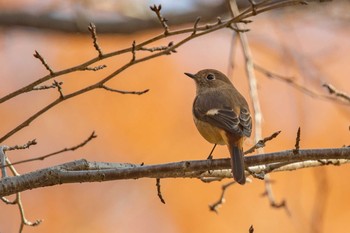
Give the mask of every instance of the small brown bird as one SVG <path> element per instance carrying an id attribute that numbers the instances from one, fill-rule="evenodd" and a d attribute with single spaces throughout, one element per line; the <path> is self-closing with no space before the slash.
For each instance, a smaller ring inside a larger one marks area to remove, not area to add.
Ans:
<path id="1" fill-rule="evenodd" d="M 243 142 L 246 137 L 250 137 L 252 128 L 252 122 L 248 105 L 245 99 L 237 90 L 226 76 L 222 73 L 213 69 L 200 70 L 197 74 L 184 73 L 196 82 L 196 96 L 193 105 L 193 116 L 196 127 L 202 136 L 209 142 L 215 144 L 213 150 L 217 144 L 227 145 L 231 156 L 231 164 L 233 176 L 236 182 L 243 185 L 246 181 L 245 174 L 245 169 L 243 157 Z"/>

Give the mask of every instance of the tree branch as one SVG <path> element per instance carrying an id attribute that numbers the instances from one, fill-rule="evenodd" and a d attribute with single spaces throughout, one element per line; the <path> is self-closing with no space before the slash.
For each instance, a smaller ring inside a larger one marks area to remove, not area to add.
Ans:
<path id="1" fill-rule="evenodd" d="M 218 21 L 212 24 L 208 24 L 204 26 L 196 26 L 197 33 L 188 35 L 188 36 L 164 50 L 157 52 L 141 58 L 136 59 L 135 54 L 137 50 L 150 43 L 158 40 L 167 36 L 182 34 L 188 32 L 193 32 L 193 28 L 174 31 L 169 31 L 166 35 L 162 34 L 146 41 L 140 44 L 133 43 L 133 45 L 129 48 L 107 54 L 103 54 L 81 65 L 70 68 L 65 70 L 59 71 L 44 77 L 0 99 L 0 103 L 19 95 L 33 90 L 33 88 L 43 82 L 55 77 L 80 70 L 84 70 L 91 64 L 106 58 L 129 52 L 133 53 L 131 61 L 127 63 L 111 73 L 111 74 L 92 85 L 68 94 L 64 95 L 60 92 L 60 97 L 49 104 L 37 112 L 0 138 L 0 143 L 12 136 L 23 128 L 28 126 L 37 118 L 52 108 L 64 101 L 96 89 L 99 88 L 114 77 L 130 67 L 137 64 L 160 56 L 167 55 L 182 45 L 193 39 L 207 34 L 220 29 L 225 28 L 234 23 L 240 22 L 242 20 L 255 14 L 248 8 L 237 15 L 226 20 Z M 256 13 L 264 12 L 265 5 L 262 9 L 259 8 L 255 9 Z M 293 0 L 289 0 L 292 4 L 300 3 L 300 1 Z M 277 4 L 273 4 L 276 9 L 280 6 Z M 282 1 L 281 6 L 285 6 L 285 2 Z"/>
<path id="2" fill-rule="evenodd" d="M 282 81 L 301 92 L 313 98 L 318 98 L 324 100 L 333 101 L 336 103 L 344 104 L 348 106 L 350 102 L 346 100 L 346 96 L 346 94 L 344 93 L 341 94 L 342 96 L 340 96 L 334 93 L 333 94 L 329 88 L 329 87 L 333 87 L 331 86 L 326 84 L 322 85 L 327 88 L 330 93 L 331 94 L 335 95 L 335 97 L 328 95 L 324 95 L 316 92 L 296 82 L 295 82 L 293 77 L 287 77 L 270 71 L 256 64 L 254 64 L 254 69 L 263 74 L 267 77 L 271 79 L 276 79 L 280 81 Z M 342 94 L 345 94 L 345 98 L 344 96 Z"/>
<path id="3" fill-rule="evenodd" d="M 336 89 L 333 85 L 325 83 L 324 85 L 323 83 L 323 87 L 327 88 L 327 89 L 330 94 L 334 95 L 339 98 L 350 103 L 350 95 L 344 92 L 342 92 Z"/>
<path id="4" fill-rule="evenodd" d="M 78 71 L 82 71 L 86 70 L 89 66 L 101 60 L 102 60 L 119 55 L 131 52 L 132 50 L 132 45 L 131 47 L 103 54 L 102 56 L 97 56 L 94 58 L 81 64 L 74 66 L 70 68 L 54 72 L 53 74 L 47 75 L 31 83 L 26 86 L 15 91 L 1 98 L 0 99 L 0 104 L 21 94 L 32 91 L 34 87 L 39 85 L 44 82 L 56 77 Z M 197 26 L 196 32 L 201 31 L 204 33 L 193 35 L 191 39 L 195 38 L 220 29 L 228 27 L 232 23 L 239 22 L 250 17 L 254 15 L 251 10 L 252 9 L 247 8 L 240 13 L 237 17 L 224 20 L 219 20 L 212 24 L 208 24 L 201 26 Z M 164 33 L 149 39 L 135 46 L 135 50 L 138 50 L 142 47 L 165 38 L 181 34 L 189 33 L 193 33 L 193 27 L 188 28 L 171 31 L 165 36 Z M 301 4 L 302 1 L 294 0 L 290 0 L 286 1 L 282 1 L 281 3 L 271 3 L 275 9 L 286 6 L 286 2 L 288 2 L 292 5 Z M 256 9 L 258 14 L 267 11 L 264 9 Z M 173 46 L 175 50 L 175 48 L 180 46 Z M 189 38 L 186 42 L 190 40 Z M 182 45 L 183 43 L 179 44 Z"/>
<path id="5" fill-rule="evenodd" d="M 141 166 L 129 164 L 113 166 L 113 164 L 107 163 L 100 164 L 95 162 L 89 162 L 85 160 L 80 160 L 53 167 L 43 169 L 18 176 L 10 177 L 6 177 L 0 180 L 0 196 L 5 196 L 30 189 L 56 185 L 67 183 L 97 182 L 113 180 L 120 180 L 146 178 L 200 178 L 204 174 L 212 174 L 207 172 L 209 170 L 216 170 L 227 169 L 231 168 L 230 159 L 215 159 L 213 160 L 202 160 L 175 162 L 166 164 L 146 165 Z M 261 165 L 272 166 L 279 163 L 289 164 L 293 163 L 313 160 L 317 161 L 325 159 L 327 160 L 334 159 L 350 159 L 350 147 L 342 148 L 318 149 L 299 150 L 299 154 L 294 154 L 292 150 L 264 154 L 245 157 L 245 164 L 249 167 L 253 167 Z M 265 170 L 265 172 L 272 172 L 279 168 L 274 168 L 269 171 Z M 322 165 L 328 165 L 327 162 Z"/>
<path id="6" fill-rule="evenodd" d="M 97 137 L 98 136 L 94 133 L 96 132 L 92 132 L 90 136 L 85 140 L 77 145 L 67 148 L 62 149 L 58 151 L 50 153 L 46 155 L 32 158 L 11 163 L 4 165 L 0 165 L 0 169 L 10 166 L 11 166 L 24 163 L 40 160 L 43 160 L 49 157 L 62 153 L 69 151 L 75 151 L 75 150 L 84 146 L 88 143 L 93 139 Z M 36 143 L 34 139 L 33 141 Z M 23 149 L 25 148 L 21 148 L 19 149 Z"/>

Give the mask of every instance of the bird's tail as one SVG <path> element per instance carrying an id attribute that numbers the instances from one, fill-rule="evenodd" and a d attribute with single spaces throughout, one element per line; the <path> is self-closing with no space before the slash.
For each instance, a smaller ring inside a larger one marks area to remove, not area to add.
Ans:
<path id="1" fill-rule="evenodd" d="M 245 168 L 243 156 L 243 152 L 242 147 L 241 147 L 238 145 L 231 145 L 233 146 L 229 146 L 229 149 L 231 157 L 231 166 L 234 180 L 240 184 L 242 185 L 245 184 L 246 180 L 245 175 Z"/>

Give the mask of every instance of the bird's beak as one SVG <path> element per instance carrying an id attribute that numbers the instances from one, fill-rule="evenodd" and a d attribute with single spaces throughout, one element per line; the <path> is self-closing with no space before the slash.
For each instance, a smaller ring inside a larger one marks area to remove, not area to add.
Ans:
<path id="1" fill-rule="evenodd" d="M 184 73 L 184 74 L 193 79 L 195 79 L 197 77 L 193 74 L 189 73 Z"/>

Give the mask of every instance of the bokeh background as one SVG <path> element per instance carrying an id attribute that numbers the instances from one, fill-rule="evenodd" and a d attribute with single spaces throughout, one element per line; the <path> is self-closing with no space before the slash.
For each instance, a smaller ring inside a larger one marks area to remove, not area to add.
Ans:
<path id="1" fill-rule="evenodd" d="M 286 200 L 290 215 L 283 209 L 272 209 L 264 194 L 264 182 L 254 179 L 250 185 L 231 187 L 226 194 L 226 201 L 217 214 L 210 212 L 208 206 L 219 198 L 221 187 L 226 181 L 207 184 L 195 179 L 162 179 L 162 191 L 166 204 L 162 204 L 158 199 L 154 179 L 146 179 L 63 185 L 26 191 L 22 195 L 27 218 L 45 220 L 39 227 L 26 227 L 24 232 L 192 232 L 247 232 L 251 224 L 257 232 L 349 232 L 350 202 L 349 165 L 339 167 L 331 166 L 272 174 L 274 196 L 277 201 Z M 191 110 L 195 92 L 195 84 L 182 73 L 213 67 L 227 74 L 230 64 L 232 33 L 228 28 L 193 40 L 180 47 L 174 55 L 160 57 L 131 67 L 108 83 L 109 87 L 126 90 L 151 90 L 143 96 L 125 95 L 97 90 L 64 102 L 41 116 L 30 125 L 6 141 L 6 145 L 22 144 L 33 138 L 37 139 L 38 144 L 29 150 L 9 152 L 8 156 L 14 161 L 41 155 L 78 144 L 94 130 L 99 137 L 74 153 L 68 152 L 43 161 L 17 165 L 18 172 L 22 173 L 82 158 L 92 161 L 103 161 L 153 164 L 206 158 L 212 146 L 199 135 L 192 121 Z M 247 26 L 251 29 L 248 36 L 255 63 L 267 69 L 292 78 L 298 83 L 321 94 L 328 94 L 321 84 L 330 83 L 342 91 L 350 93 L 349 76 L 350 45 L 349 16 L 350 5 L 348 1 L 334 1 L 305 7 L 296 7 L 264 13 L 253 18 L 254 22 Z M 350 107 L 346 105 L 311 97 L 280 81 L 268 78 L 257 72 L 258 87 L 263 116 L 263 135 L 267 136 L 276 131 L 281 130 L 280 136 L 266 145 L 265 152 L 291 149 L 294 145 L 297 128 L 301 126 L 301 148 L 341 147 L 349 144 Z M 40 62 L 31 55 L 38 50 L 55 71 L 82 63 L 96 55 L 90 36 L 83 32 L 71 33 L 26 27 L 2 26 L 0 30 L 0 97 L 5 95 L 47 74 Z M 166 15 L 197 8 L 199 3 L 186 1 L 176 4 L 172 1 L 15 1 L 5 1 L 0 2 L 1 11 L 58 12 L 63 18 L 77 11 L 86 18 L 114 14 L 126 15 L 133 18 L 155 17 L 149 9 L 148 5 L 161 3 L 171 28 L 189 27 L 193 24 L 172 25 L 172 19 Z M 1 126 L 0 135 L 4 134 L 57 97 L 56 89 L 25 94 L 0 105 Z M 129 60 L 131 55 L 127 54 L 102 61 L 109 68 L 96 72 L 78 72 L 55 79 L 63 82 L 63 92 L 67 93 L 92 83 L 107 75 Z M 105 53 L 129 47 L 133 40 L 140 42 L 163 32 L 160 27 L 126 33 L 99 34 L 99 43 Z M 1 203 L 0 208 L 0 233 L 18 232 L 20 220 L 17 207 Z M 249 99 L 249 90 L 240 46 L 236 43 L 232 79 L 238 89 Z M 215 158 L 228 157 L 226 147 L 219 147 L 215 152 Z M 171 41 L 178 41 L 183 35 L 166 39 L 154 45 L 164 45 Z M 245 142 L 246 149 L 255 143 L 252 137 Z M 194 14 L 192 22 L 199 16 Z"/>

